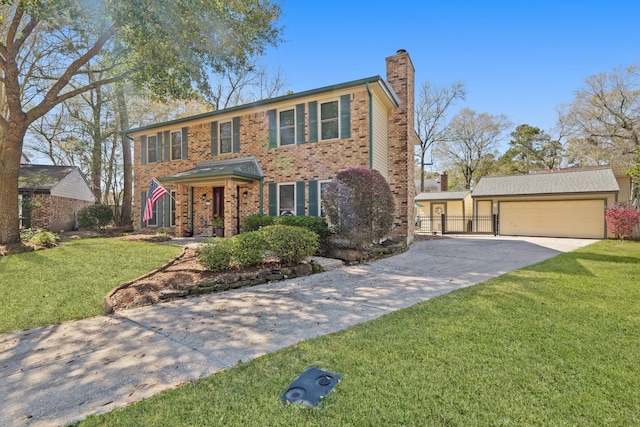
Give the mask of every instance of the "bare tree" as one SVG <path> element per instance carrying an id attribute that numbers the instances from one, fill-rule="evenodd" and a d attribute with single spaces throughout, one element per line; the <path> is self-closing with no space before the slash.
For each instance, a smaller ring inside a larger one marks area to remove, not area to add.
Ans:
<path id="1" fill-rule="evenodd" d="M 416 108 L 416 124 L 419 140 L 419 145 L 417 148 L 417 153 L 420 163 L 420 172 L 421 182 L 420 191 L 424 192 L 426 156 L 427 152 L 436 142 L 443 141 L 447 130 L 446 118 L 446 114 L 450 107 L 454 105 L 457 100 L 464 100 L 466 95 L 466 91 L 463 83 L 452 83 L 448 86 L 433 86 L 429 81 L 421 85 L 419 102 Z"/>
<path id="2" fill-rule="evenodd" d="M 575 164 L 598 165 L 603 164 L 630 167 L 637 161 L 636 149 L 640 146 L 640 67 L 635 65 L 623 68 L 617 68 L 609 73 L 600 73 L 587 78 L 583 87 L 577 90 L 573 102 L 565 108 L 560 118 L 560 123 L 571 131 L 568 151 Z"/>
<path id="3" fill-rule="evenodd" d="M 462 175 L 464 179 L 464 188 L 469 189 L 476 184 L 480 177 L 488 172 L 488 163 L 494 161 L 499 143 L 505 138 L 505 132 L 511 125 L 506 116 L 483 113 L 478 114 L 469 108 L 463 108 L 452 118 L 445 138 L 434 146 L 434 154 L 444 163 Z"/>

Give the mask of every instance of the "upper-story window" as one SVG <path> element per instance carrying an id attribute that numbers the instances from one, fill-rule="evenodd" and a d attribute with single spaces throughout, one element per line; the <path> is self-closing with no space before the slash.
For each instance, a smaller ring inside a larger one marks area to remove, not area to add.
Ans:
<path id="1" fill-rule="evenodd" d="M 158 150 L 157 137 L 155 135 L 147 137 L 147 162 L 149 163 L 160 162 L 160 156 Z"/>
<path id="2" fill-rule="evenodd" d="M 295 144 L 296 139 L 295 138 L 295 109 L 291 109 L 289 110 L 285 110 L 279 111 L 278 115 L 279 121 L 278 127 L 279 131 L 279 145 L 282 146 L 287 145 L 291 145 Z"/>
<path id="3" fill-rule="evenodd" d="M 335 139 L 339 137 L 339 105 L 337 100 L 323 103 L 320 103 L 320 108 L 321 140 Z"/>
<path id="4" fill-rule="evenodd" d="M 225 122 L 220 123 L 219 127 L 220 153 L 228 153 L 232 152 L 232 125 L 231 121 Z"/>
<path id="5" fill-rule="evenodd" d="M 171 133 L 171 160 L 178 160 L 182 158 L 182 131 L 175 131 Z"/>

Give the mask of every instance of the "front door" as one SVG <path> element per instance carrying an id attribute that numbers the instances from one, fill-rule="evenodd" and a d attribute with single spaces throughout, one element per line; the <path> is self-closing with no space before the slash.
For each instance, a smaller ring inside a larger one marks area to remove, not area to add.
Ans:
<path id="1" fill-rule="evenodd" d="M 437 231 L 442 232 L 442 216 L 445 212 L 445 204 L 435 203 L 431 205 L 432 209 L 432 231 Z"/>
<path id="2" fill-rule="evenodd" d="M 213 187 L 213 211 L 212 213 L 214 218 L 219 217 L 224 217 L 224 187 Z"/>

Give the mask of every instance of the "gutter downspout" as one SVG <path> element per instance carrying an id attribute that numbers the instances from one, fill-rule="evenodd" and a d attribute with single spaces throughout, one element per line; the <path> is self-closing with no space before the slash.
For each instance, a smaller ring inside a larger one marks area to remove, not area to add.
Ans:
<path id="1" fill-rule="evenodd" d="M 369 168 L 373 170 L 373 112 L 372 93 L 368 82 L 365 83 L 367 91 L 369 95 Z"/>

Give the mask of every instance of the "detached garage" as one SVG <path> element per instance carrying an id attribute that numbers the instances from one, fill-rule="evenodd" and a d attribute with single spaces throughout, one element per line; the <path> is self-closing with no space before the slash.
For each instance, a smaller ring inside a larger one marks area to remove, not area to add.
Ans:
<path id="1" fill-rule="evenodd" d="M 610 168 L 596 169 L 549 171 L 520 175 L 497 177 L 485 177 L 480 180 L 472 195 L 475 212 L 490 212 L 498 215 L 498 229 L 500 235 L 588 238 L 606 238 L 605 208 L 616 203 L 619 189 L 615 176 Z"/>

